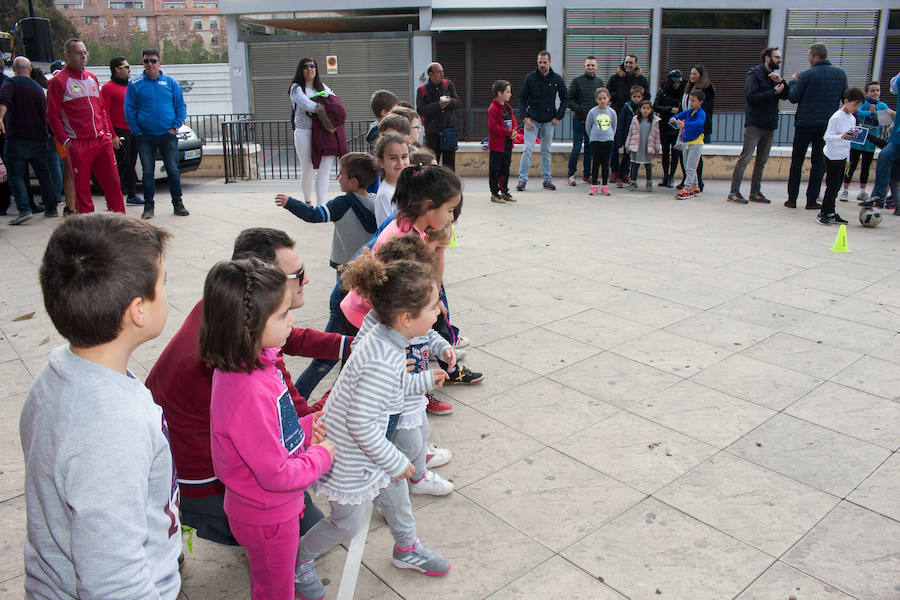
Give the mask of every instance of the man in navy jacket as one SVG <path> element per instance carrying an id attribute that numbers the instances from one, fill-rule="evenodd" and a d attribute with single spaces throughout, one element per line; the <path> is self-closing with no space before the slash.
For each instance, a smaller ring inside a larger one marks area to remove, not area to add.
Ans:
<path id="1" fill-rule="evenodd" d="M 155 204 L 155 183 L 154 176 L 156 151 L 160 153 L 166 170 L 171 198 L 175 215 L 182 216 L 190 215 L 183 205 L 178 160 L 178 144 L 177 131 L 183 124 L 186 117 L 186 106 L 180 87 L 174 78 L 160 71 L 161 63 L 159 51 L 153 47 L 142 51 L 143 74 L 135 77 L 129 82 L 125 100 L 125 116 L 132 133 L 137 139 L 138 151 L 142 165 L 142 184 L 145 202 L 142 219 L 153 219 Z"/>
<path id="2" fill-rule="evenodd" d="M 526 76 L 519 94 L 518 104 L 521 118 L 524 124 L 524 147 L 520 162 L 517 190 L 524 191 L 527 183 L 532 155 L 537 138 L 541 138 L 541 158 L 543 187 L 550 190 L 556 190 L 551 178 L 551 147 L 554 128 L 564 116 L 568 101 L 567 89 L 561 76 L 552 70 L 550 53 L 544 50 L 539 53 L 537 60 L 537 68 Z M 559 106 L 555 105 L 558 96 Z"/>
<path id="3" fill-rule="evenodd" d="M 825 169 L 824 156 L 824 134 L 830 117 L 840 106 L 843 93 L 849 86 L 844 70 L 831 64 L 827 59 L 827 47 L 820 43 L 813 43 L 808 50 L 808 59 L 810 67 L 799 75 L 795 74 L 789 89 L 789 101 L 798 105 L 795 117 L 795 130 L 788 184 L 788 199 L 784 206 L 795 209 L 799 193 L 801 172 L 808 146 L 812 145 L 810 174 L 806 192 L 806 209 L 817 210 L 822 206 L 817 202 Z"/>

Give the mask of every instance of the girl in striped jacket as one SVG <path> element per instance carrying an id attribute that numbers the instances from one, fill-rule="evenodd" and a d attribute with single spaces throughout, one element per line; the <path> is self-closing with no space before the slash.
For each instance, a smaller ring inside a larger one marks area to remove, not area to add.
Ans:
<path id="1" fill-rule="evenodd" d="M 440 312 L 435 270 L 431 265 L 405 260 L 384 264 L 366 253 L 349 263 L 343 274 L 344 283 L 367 299 L 378 322 L 358 343 L 332 389 L 323 418 L 329 440 L 335 445 L 336 453 L 332 469 L 321 477 L 314 487 L 316 494 L 327 494 L 331 507 L 331 516 L 323 519 L 301 538 L 295 581 L 295 593 L 300 598 L 310 600 L 324 598 L 325 590 L 315 570 L 314 560 L 321 554 L 353 536 L 364 526 L 365 503 L 372 500 L 388 523 L 395 541 L 392 560 L 395 567 L 417 570 L 428 575 L 443 575 L 451 568 L 448 560 L 418 541 L 406 481 L 416 470 L 409 460 L 386 436 L 390 416 L 402 413 L 405 394 L 423 393 L 443 384 L 448 374 L 438 369 L 408 375 L 406 371 L 406 350 L 414 337 L 427 335 Z"/>

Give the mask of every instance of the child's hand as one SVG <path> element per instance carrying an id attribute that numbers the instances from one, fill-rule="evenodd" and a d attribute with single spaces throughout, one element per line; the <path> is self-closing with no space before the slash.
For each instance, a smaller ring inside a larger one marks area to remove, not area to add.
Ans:
<path id="1" fill-rule="evenodd" d="M 442 369 L 433 369 L 432 371 L 434 382 L 434 387 L 442 387 L 445 381 L 449 379 L 447 372 Z"/>
<path id="2" fill-rule="evenodd" d="M 275 198 L 275 204 L 280 207 L 283 207 L 290 198 L 287 194 L 278 194 Z"/>
<path id="3" fill-rule="evenodd" d="M 448 364 L 448 369 L 452 371 L 457 361 L 455 350 L 452 346 L 446 349 L 443 353 L 443 357 Z"/>
<path id="4" fill-rule="evenodd" d="M 517 136 L 518 132 L 515 130 L 510 130 L 509 132 L 509 136 L 511 139 L 515 139 Z"/>
<path id="5" fill-rule="evenodd" d="M 413 476 L 415 472 L 415 468 L 411 462 L 404 472 L 399 476 L 394 478 L 394 481 L 400 481 L 404 479 L 408 479 Z"/>
<path id="6" fill-rule="evenodd" d="M 853 129 L 845 131 L 842 135 L 842 139 L 849 139 L 853 137 Z"/>
<path id="7" fill-rule="evenodd" d="M 325 440 L 326 424 L 320 420 L 321 415 L 323 415 L 325 411 L 318 411 L 315 415 L 313 423 L 313 432 L 311 438 L 311 444 L 320 444 Z"/>
<path id="8" fill-rule="evenodd" d="M 335 455 L 335 449 L 333 445 L 330 441 L 325 440 L 320 443 L 316 444 L 327 450 L 332 460 L 334 459 Z"/>
<path id="9" fill-rule="evenodd" d="M 406 362 L 407 372 L 413 372 L 417 361 L 416 360 L 411 358 L 407 358 Z"/>

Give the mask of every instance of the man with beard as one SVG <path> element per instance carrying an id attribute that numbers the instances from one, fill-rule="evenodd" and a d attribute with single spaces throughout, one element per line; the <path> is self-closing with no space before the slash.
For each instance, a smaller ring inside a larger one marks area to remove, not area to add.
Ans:
<path id="1" fill-rule="evenodd" d="M 135 167 L 137 156 L 137 145 L 136 138 L 132 134 L 125 117 L 124 110 L 125 96 L 130 75 L 130 66 L 124 57 L 115 57 L 110 62 L 111 79 L 102 86 L 100 94 L 105 108 L 110 117 L 116 135 L 120 138 L 121 144 L 115 153 L 122 190 L 126 198 L 126 203 L 130 205 L 143 205 L 144 201 L 135 191 L 136 182 Z"/>
<path id="2" fill-rule="evenodd" d="M 768 47 L 762 53 L 762 63 L 750 70 L 747 75 L 745 85 L 746 104 L 743 149 L 734 169 L 730 193 L 727 198 L 729 202 L 747 204 L 748 200 L 741 195 L 740 187 L 745 170 L 755 149 L 756 157 L 751 181 L 749 202 L 771 203 L 761 192 L 761 183 L 763 172 L 773 142 L 774 132 L 778 124 L 778 104 L 780 99 L 788 99 L 789 95 L 788 85 L 777 72 L 782 62 L 782 55 L 778 47 Z"/>
<path id="3" fill-rule="evenodd" d="M 609 78 L 606 86 L 610 92 L 610 106 L 618 114 L 620 110 L 631 98 L 631 87 L 638 85 L 644 89 L 643 99 L 648 101 L 651 97 L 648 78 L 642 74 L 641 68 L 637 66 L 637 59 L 635 55 L 627 54 L 623 62 Z M 612 153 L 610 166 L 611 178 L 625 180 L 628 173 L 619 173 L 619 151 L 620 147 L 616 147 Z"/>
<path id="4" fill-rule="evenodd" d="M 586 182 L 590 181 L 591 167 L 591 157 L 590 144 L 585 131 L 585 122 L 587 114 L 595 105 L 595 93 L 596 89 L 603 86 L 602 78 L 596 76 L 597 66 L 597 59 L 593 56 L 587 56 L 584 63 L 584 74 L 574 78 L 569 87 L 569 107 L 573 113 L 572 127 L 573 135 L 573 147 L 570 155 L 568 167 L 568 184 L 572 186 L 576 185 L 576 174 L 578 158 L 584 146 L 583 171 L 582 181 Z"/>
<path id="5" fill-rule="evenodd" d="M 550 53 L 544 49 L 537 56 L 537 68 L 526 76 L 520 91 L 518 102 L 521 118 L 524 125 L 524 147 L 520 161 L 519 174 L 516 189 L 521 192 L 525 189 L 531 164 L 531 160 L 537 138 L 541 139 L 541 164 L 544 189 L 556 190 L 551 177 L 551 148 L 554 129 L 564 116 L 568 103 L 567 89 L 561 76 L 552 70 Z M 557 96 L 559 100 L 559 107 L 555 106 Z"/>

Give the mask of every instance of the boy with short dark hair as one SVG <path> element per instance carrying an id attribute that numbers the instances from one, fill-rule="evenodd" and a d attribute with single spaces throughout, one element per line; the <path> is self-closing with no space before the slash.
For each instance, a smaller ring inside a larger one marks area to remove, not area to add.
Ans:
<path id="1" fill-rule="evenodd" d="M 668 123 L 675 123 L 681 130 L 681 138 L 683 145 L 682 151 L 685 168 L 685 182 L 682 189 L 675 195 L 676 199 L 685 199 L 699 195 L 697 169 L 704 142 L 704 130 L 706 115 L 702 108 L 702 104 L 705 98 L 703 90 L 693 90 L 689 97 L 689 108 L 670 118 Z"/>
<path id="2" fill-rule="evenodd" d="M 630 88 L 630 99 L 620 109 L 617 116 L 617 126 L 614 153 L 617 158 L 620 149 L 624 148 L 632 120 L 637 110 L 638 105 L 644 100 L 644 88 L 639 85 L 635 85 Z M 618 160 L 618 166 L 615 173 L 616 187 L 621 188 L 630 182 L 630 154 L 625 150 Z M 616 163 L 615 159 L 611 162 Z"/>
<path id="3" fill-rule="evenodd" d="M 338 182 L 341 190 L 345 194 L 332 199 L 323 206 L 315 207 L 309 206 L 285 194 L 278 194 L 275 198 L 275 204 L 283 207 L 304 221 L 312 223 L 335 222 L 330 260 L 330 265 L 337 270 L 351 259 L 358 249 L 364 245 L 376 231 L 374 196 L 366 193 L 366 188 L 377 178 L 378 168 L 375 159 L 366 153 L 352 152 L 341 156 Z"/>
<path id="4" fill-rule="evenodd" d="M 390 113 L 393 108 L 399 105 L 399 99 L 393 92 L 386 90 L 377 90 L 370 96 L 370 107 L 375 118 L 374 122 L 370 124 L 370 127 L 367 133 L 366 140 L 371 150 L 379 134 L 378 125 L 381 120 Z"/>
<path id="5" fill-rule="evenodd" d="M 835 212 L 835 201 L 841 188 L 846 164 L 851 152 L 851 142 L 856 126 L 856 113 L 860 106 L 866 99 L 865 94 L 857 88 L 851 87 L 845 91 L 841 107 L 830 117 L 826 130 L 823 136 L 825 143 L 824 152 L 826 167 L 826 186 L 821 209 L 815 219 L 822 225 L 839 224 L 848 223 Z"/>
<path id="6" fill-rule="evenodd" d="M 177 561 L 181 550 L 179 496 L 165 418 L 146 387 L 127 368 L 128 359 L 139 345 L 160 335 L 168 314 L 163 257 L 170 234 L 148 223 L 122 215 L 95 213 L 64 221 L 51 236 L 40 267 L 40 280 L 47 314 L 68 343 L 56 348 L 30 388 L 22 411 L 20 429 L 26 467 L 25 484 L 27 527 L 24 558 L 26 572 L 25 587 L 27 597 L 56 598 L 96 597 L 176 599 L 181 587 Z"/>
<path id="7" fill-rule="evenodd" d="M 391 113 L 384 117 L 378 124 L 378 137 L 387 133 L 395 133 L 402 136 L 408 140 L 411 130 L 410 122 L 405 116 L 395 113 Z"/>
<path id="8" fill-rule="evenodd" d="M 496 80 L 492 86 L 492 93 L 494 98 L 488 110 L 488 127 L 489 131 L 488 148 L 490 152 L 489 161 L 489 186 L 491 193 L 491 201 L 497 203 L 516 202 L 509 191 L 509 173 L 513 141 L 517 135 L 517 125 L 514 113 L 509 103 L 511 96 L 511 84 L 505 80 Z"/>

